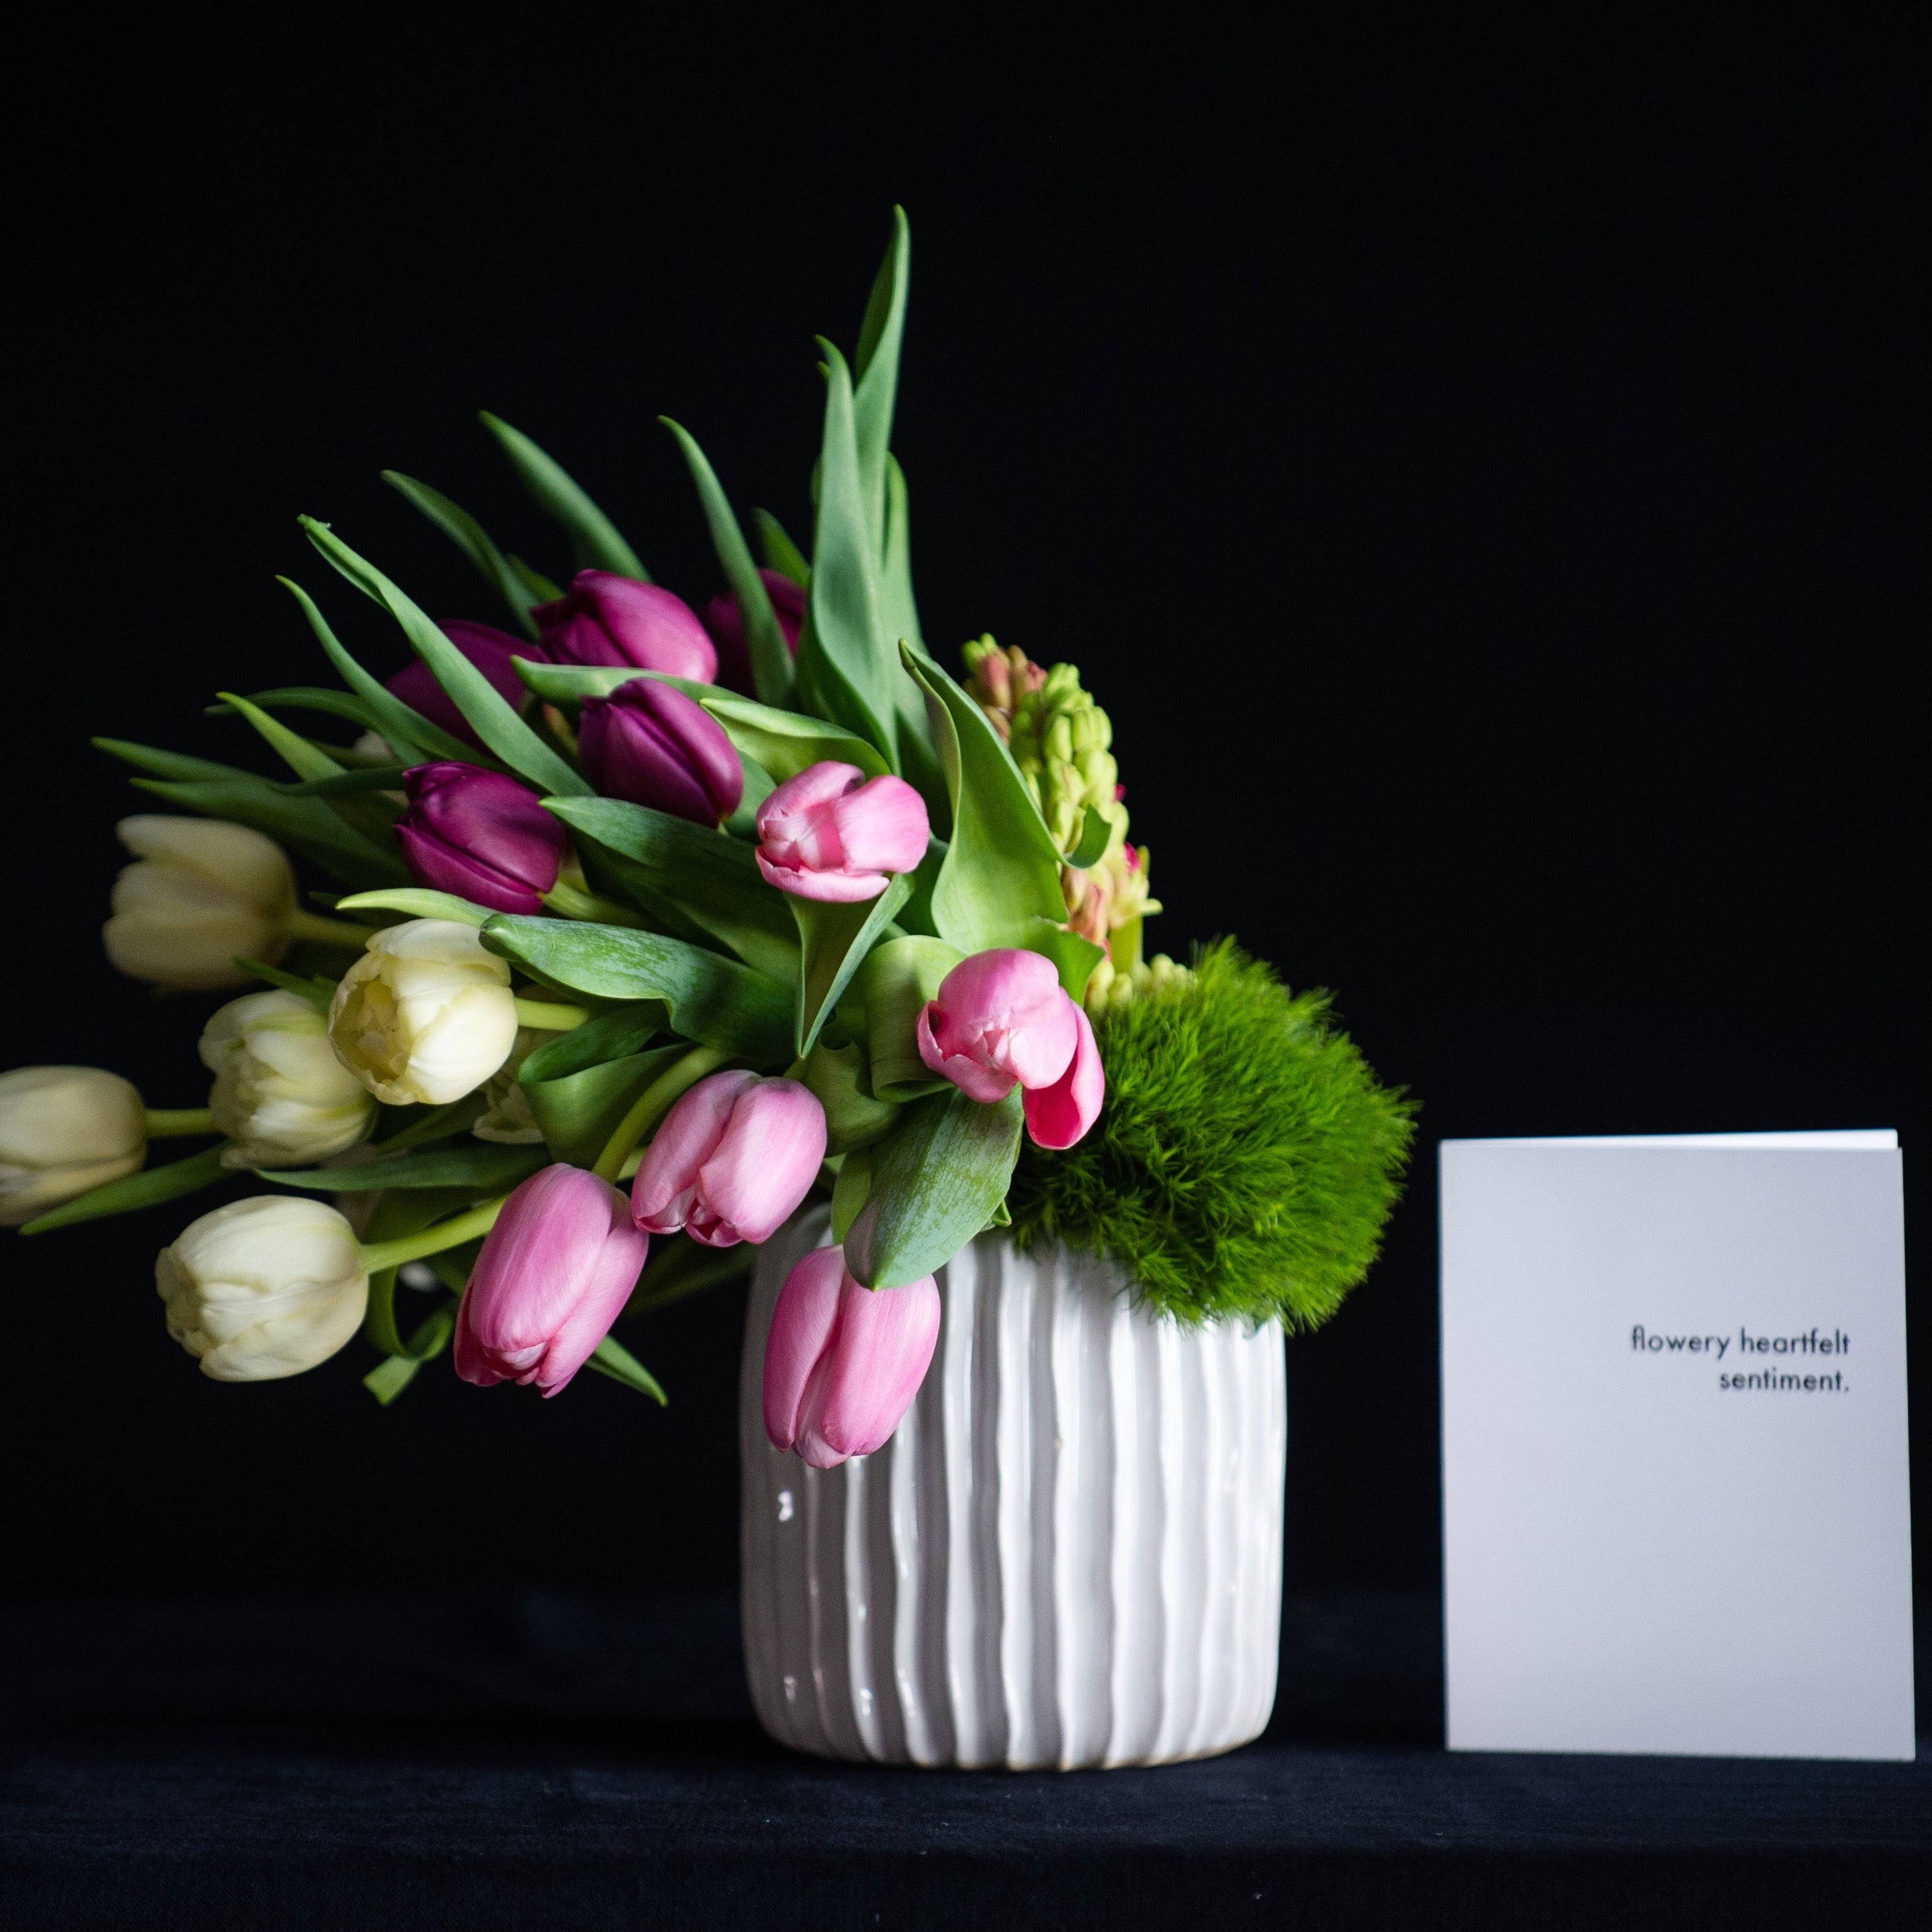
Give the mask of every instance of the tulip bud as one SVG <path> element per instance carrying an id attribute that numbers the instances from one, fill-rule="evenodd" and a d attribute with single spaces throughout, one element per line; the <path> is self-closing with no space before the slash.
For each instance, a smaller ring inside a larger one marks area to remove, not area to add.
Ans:
<path id="1" fill-rule="evenodd" d="M 1094 1038 L 1084 1011 L 1061 989 L 1053 964 L 1042 956 L 1016 949 L 998 949 L 972 956 L 950 972 L 920 1015 L 917 1030 L 918 1049 L 926 1066 L 980 1102 L 1002 1100 L 1016 1084 L 1022 1088 L 1028 1126 L 1038 1144 L 1058 1148 L 1073 1145 L 1090 1126 L 1104 1098 L 1104 1075 Z"/>
<path id="2" fill-rule="evenodd" d="M 716 646 L 719 664 L 716 682 L 730 688 L 750 695 L 754 691 L 752 670 L 742 619 L 735 595 L 728 592 L 711 599 L 703 608 L 700 617 Z M 765 584 L 781 632 L 795 653 L 801 630 L 807 594 L 804 588 L 776 571 L 762 568 L 758 573 Z"/>
<path id="3" fill-rule="evenodd" d="M 671 686 L 641 676 L 619 686 L 604 699 L 585 699 L 581 708 L 578 745 L 585 770 L 599 792 L 714 828 L 736 809 L 743 793 L 743 768 L 725 733 L 702 706 Z"/>
<path id="4" fill-rule="evenodd" d="M 929 1276 L 902 1287 L 874 1291 L 861 1286 L 844 1268 L 842 1247 L 814 1250 L 796 1264 L 782 1290 L 769 1331 L 764 1373 L 764 1418 L 768 1438 L 779 1450 L 794 1450 L 807 1465 L 823 1469 L 875 1451 L 890 1438 L 914 1400 L 930 1364 L 940 1327 L 941 1306 L 935 1281 Z"/>
<path id="5" fill-rule="evenodd" d="M 310 1165 L 346 1150 L 364 1138 L 376 1118 L 376 1102 L 332 1052 L 325 1018 L 309 1001 L 290 992 L 277 990 L 248 995 L 223 1006 L 207 1022 L 199 1044 L 200 1058 L 216 1078 L 209 1104 L 215 1130 L 236 1143 L 222 1155 L 223 1165 L 239 1168 L 290 1168 Z"/>
<path id="6" fill-rule="evenodd" d="M 330 1009 L 328 1032 L 336 1056 L 378 1100 L 392 1104 L 446 1104 L 473 1090 L 498 1070 L 512 1050 L 518 1026 L 508 964 L 484 948 L 477 929 L 455 922 L 424 919 L 377 931 L 339 985 Z"/>
<path id="7" fill-rule="evenodd" d="M 682 1230 L 700 1244 L 716 1248 L 764 1241 L 798 1208 L 820 1169 L 827 1144 L 825 1115 L 819 1101 L 799 1082 L 734 1070 L 712 1075 L 692 1088 L 671 1109 L 646 1151 L 632 1186 L 632 1211 L 638 1226 L 656 1234 Z"/>
<path id="8" fill-rule="evenodd" d="M 517 656 L 538 663 L 546 660 L 544 650 L 490 626 L 466 620 L 443 620 L 436 626 L 513 707 L 520 708 L 530 694 L 511 661 Z M 387 688 L 413 709 L 466 743 L 482 749 L 482 741 L 468 720 L 444 690 L 427 664 L 416 659 L 387 682 Z"/>
<path id="9" fill-rule="evenodd" d="M 170 1336 L 200 1361 L 202 1372 L 217 1380 L 243 1382 L 278 1378 L 306 1371 L 334 1354 L 356 1334 L 365 1314 L 368 1280 L 356 1236 L 343 1215 L 318 1200 L 294 1196 L 258 1196 L 232 1203 L 195 1220 L 157 1259 L 156 1280 Z"/>
<path id="10" fill-rule="evenodd" d="M 104 1070 L 69 1065 L 20 1067 L 0 1074 L 0 1226 L 19 1226 L 97 1186 L 137 1171 L 144 1162 L 147 1136 L 142 1096 L 130 1082 Z"/>
<path id="11" fill-rule="evenodd" d="M 125 975 L 178 989 L 205 990 L 247 984 L 251 976 L 232 964 L 236 955 L 274 964 L 288 948 L 287 924 L 296 907 L 292 869 L 280 848 L 258 831 L 224 820 L 139 814 L 119 821 L 116 833 L 138 861 L 122 870 L 112 892 L 111 916 L 102 932 L 111 963 Z"/>
<path id="12" fill-rule="evenodd" d="M 586 1169 L 560 1163 L 544 1168 L 519 1186 L 506 1202 L 473 1268 L 458 1313 L 454 1339 L 454 1366 L 462 1378 L 484 1388 L 506 1380 L 538 1385 L 547 1397 L 561 1391 L 604 1338 L 636 1283 L 648 1251 L 648 1238 L 636 1228 L 620 1193 Z"/>
<path id="13" fill-rule="evenodd" d="M 554 888 L 568 847 L 563 828 L 526 787 L 506 775 L 452 760 L 416 767 L 403 775 L 410 807 L 394 828 L 405 860 L 418 883 L 496 910 L 528 915 L 542 911 L 544 896 Z"/>
<path id="14" fill-rule="evenodd" d="M 623 666 L 664 673 L 706 684 L 716 682 L 717 654 L 699 618 L 682 600 L 661 587 L 599 570 L 579 571 L 563 598 L 535 608 L 534 615 L 551 661 L 562 664 Z"/>
<path id="15" fill-rule="evenodd" d="M 836 761 L 820 761 L 778 785 L 761 804 L 757 814 L 758 863 L 765 880 L 782 891 L 823 902 L 858 902 L 875 898 L 886 889 L 889 874 L 912 872 L 924 859 L 930 836 L 925 801 L 910 784 L 887 775 L 867 780 L 856 766 Z"/>

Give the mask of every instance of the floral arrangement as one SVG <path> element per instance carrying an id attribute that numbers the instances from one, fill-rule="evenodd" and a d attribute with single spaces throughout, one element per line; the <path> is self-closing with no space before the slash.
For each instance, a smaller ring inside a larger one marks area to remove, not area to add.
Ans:
<path id="1" fill-rule="evenodd" d="M 394 621 L 414 661 L 385 682 L 348 652 L 307 589 L 286 586 L 341 683 L 220 696 L 290 776 L 98 740 L 170 813 L 131 816 L 104 944 L 117 968 L 164 988 L 230 994 L 200 1032 L 206 1106 L 158 1110 L 111 1072 L 41 1066 L 0 1075 L 0 1221 L 32 1235 L 251 1177 L 270 1185 L 203 1213 L 160 1252 L 155 1274 L 170 1334 L 217 1379 L 262 1380 L 314 1369 L 363 1333 L 380 1358 L 364 1382 L 386 1404 L 445 1352 L 464 1380 L 561 1391 L 586 1366 L 664 1400 L 616 1325 L 728 1279 L 815 1192 L 830 1197 L 833 1242 L 800 1262 L 780 1295 L 768 1346 L 764 1418 L 773 1444 L 826 1467 L 887 1439 L 926 1372 L 941 1317 L 934 1273 L 982 1230 L 1106 1252 L 1172 1316 L 1312 1324 L 1329 1315 L 1372 1261 L 1409 1145 L 1409 1106 L 1379 1084 L 1326 1010 L 1224 941 L 1184 966 L 1142 954 L 1150 868 L 1130 830 L 1107 719 L 1070 663 L 1045 667 L 982 637 L 952 676 L 923 644 L 910 576 L 906 481 L 890 448 L 909 256 L 901 214 L 850 364 L 829 343 L 810 556 L 760 511 L 761 566 L 700 446 L 675 423 L 728 590 L 697 610 L 662 586 L 583 489 L 520 431 L 482 418 L 573 560 L 565 584 L 504 553 L 457 503 L 405 476 L 386 478 L 465 552 L 516 628 L 430 619 L 326 524 L 302 520 L 319 556 Z M 152 1141 L 200 1136 L 209 1144 L 149 1166 Z M 320 716 L 347 729 L 312 738 L 289 720 Z"/>

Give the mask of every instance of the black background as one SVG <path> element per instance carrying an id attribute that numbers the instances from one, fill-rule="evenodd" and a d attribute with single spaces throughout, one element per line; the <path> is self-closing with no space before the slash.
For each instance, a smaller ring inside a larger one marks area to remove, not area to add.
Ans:
<path id="1" fill-rule="evenodd" d="M 106 968 L 95 938 L 132 793 L 83 740 L 98 731 L 248 760 L 246 728 L 201 715 L 214 690 L 322 680 L 320 661 L 274 573 L 303 580 L 369 663 L 398 668 L 403 648 L 299 539 L 296 513 L 322 515 L 440 615 L 497 615 L 466 565 L 376 479 L 386 465 L 432 482 L 553 572 L 563 562 L 473 421 L 485 406 L 535 435 L 586 484 L 664 583 L 698 600 L 718 580 L 663 411 L 694 430 L 741 509 L 767 505 L 802 536 L 820 400 L 813 334 L 851 344 L 896 199 L 914 224 L 913 298 L 896 443 L 911 482 L 916 584 L 935 650 L 986 628 L 1042 659 L 1074 658 L 1112 716 L 1136 831 L 1151 848 L 1165 950 L 1232 929 L 1298 985 L 1326 985 L 1373 1064 L 1423 1099 L 1424 1138 L 1382 1262 L 1327 1330 L 1290 1345 L 1290 1573 L 1296 1582 L 1428 1583 L 1438 1566 L 1433 1142 L 1444 1136 L 1894 1126 L 1916 1150 L 1922 1098 L 1906 1056 L 1922 869 L 1906 825 L 1924 728 L 1899 660 L 1923 632 L 1905 352 L 1913 153 L 1898 46 L 1790 37 L 1714 47 L 1640 44 L 1270 45 L 1203 23 L 1180 43 L 1112 26 L 1100 50 L 1056 50 L 1020 21 L 934 14 L 902 70 L 868 65 L 885 23 L 734 32 L 701 52 L 558 10 L 485 45 L 478 16 L 359 40 L 319 19 L 300 47 L 181 26 L 152 44 L 70 43 L 28 63 L 26 166 L 16 186 L 10 782 L 9 1060 L 111 1064 L 160 1106 L 200 1101 L 194 1040 L 212 998 L 158 1001 Z M 362 1390 L 362 1346 L 291 1383 L 228 1388 L 205 1381 L 164 1334 L 151 1258 L 190 1211 L 175 1209 L 4 1247 L 10 1370 L 0 1407 L 10 1595 L 34 1599 L 729 1582 L 736 1566 L 735 1290 L 628 1331 L 672 1392 L 668 1412 L 590 1377 L 558 1401 L 462 1387 L 439 1364 L 386 1414 Z M 1925 1414 L 1928 1333 L 1918 1322 L 1913 1386 Z"/>

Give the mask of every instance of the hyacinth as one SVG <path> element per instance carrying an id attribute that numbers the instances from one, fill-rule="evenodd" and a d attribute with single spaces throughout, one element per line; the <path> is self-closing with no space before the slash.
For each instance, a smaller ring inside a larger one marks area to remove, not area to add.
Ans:
<path id="1" fill-rule="evenodd" d="M 1017 647 L 1002 648 L 988 634 L 964 646 L 969 690 L 1009 746 L 1060 851 L 1070 854 L 1080 842 L 1086 814 L 1097 813 L 1109 826 L 1108 842 L 1099 860 L 1085 869 L 1063 865 L 1062 882 L 1070 926 L 1084 937 L 1108 946 L 1116 964 L 1129 965 L 1139 957 L 1138 921 L 1162 910 L 1148 892 L 1148 854 L 1127 843 L 1128 816 L 1112 748 L 1112 721 L 1082 686 L 1078 668 L 1069 662 L 1043 668 Z"/>

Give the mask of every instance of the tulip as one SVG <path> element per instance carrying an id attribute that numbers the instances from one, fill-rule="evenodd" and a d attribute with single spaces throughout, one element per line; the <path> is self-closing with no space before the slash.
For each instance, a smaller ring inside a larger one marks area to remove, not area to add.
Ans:
<path id="1" fill-rule="evenodd" d="M 926 803 L 912 785 L 890 775 L 867 780 L 858 767 L 836 761 L 820 761 L 778 785 L 760 805 L 757 815 L 758 863 L 765 880 L 782 890 L 814 900 L 850 902 L 874 898 L 886 889 L 889 874 L 914 871 L 925 857 L 930 836 Z"/>
<path id="2" fill-rule="evenodd" d="M 0 1074 L 0 1226 L 19 1226 L 70 1199 L 140 1169 L 145 1159 L 147 1135 L 142 1096 L 129 1082 L 104 1070 L 73 1066 L 22 1066 Z"/>
<path id="3" fill-rule="evenodd" d="M 416 767 L 403 775 L 410 806 L 394 828 L 405 860 L 418 883 L 502 912 L 533 915 L 542 910 L 544 896 L 554 888 L 568 847 L 564 830 L 526 787 L 506 775 L 452 760 Z"/>
<path id="4" fill-rule="evenodd" d="M 120 820 L 116 833 L 138 861 L 122 870 L 112 890 L 112 916 L 102 931 L 110 961 L 123 974 L 175 988 L 201 991 L 247 984 L 252 976 L 232 964 L 236 955 L 274 964 L 287 949 L 289 922 L 296 910 L 296 885 L 288 860 L 273 842 L 250 828 L 219 820 L 140 814 Z"/>
<path id="5" fill-rule="evenodd" d="M 476 928 L 453 921 L 419 919 L 370 934 L 364 956 L 351 967 L 337 989 L 328 1015 L 328 1034 L 336 1056 L 378 1100 L 392 1104 L 449 1102 L 475 1090 L 500 1067 L 514 1046 L 518 1024 L 507 963 L 484 950 Z"/>
<path id="6" fill-rule="evenodd" d="M 454 1340 L 454 1366 L 462 1378 L 485 1388 L 505 1380 L 538 1385 L 547 1397 L 560 1392 L 602 1341 L 632 1292 L 648 1251 L 648 1238 L 635 1227 L 620 1193 L 586 1169 L 560 1163 L 544 1168 L 519 1186 L 505 1203 L 475 1264 L 458 1315 Z"/>
<path id="7" fill-rule="evenodd" d="M 343 1214 L 317 1200 L 295 1196 L 257 1196 L 220 1208 L 194 1221 L 157 1259 L 156 1281 L 171 1336 L 200 1360 L 203 1373 L 215 1379 L 241 1382 L 281 1378 L 314 1367 L 344 1347 L 362 1324 L 367 1308 L 368 1276 L 355 1234 Z"/>
<path id="8" fill-rule="evenodd" d="M 941 1305 L 935 1281 L 929 1276 L 902 1287 L 874 1291 L 860 1286 L 845 1268 L 841 1246 L 814 1249 L 795 1266 L 781 1292 L 769 1331 L 764 1373 L 764 1418 L 767 1436 L 776 1449 L 794 1450 L 807 1465 L 822 1469 L 875 1451 L 890 1438 L 916 1394 L 931 1362 L 940 1326 Z"/>
<path id="9" fill-rule="evenodd" d="M 288 991 L 275 990 L 248 995 L 224 1005 L 208 1020 L 199 1042 L 200 1058 L 216 1078 L 209 1102 L 214 1129 L 236 1144 L 223 1153 L 223 1165 L 240 1168 L 286 1168 L 310 1165 L 346 1150 L 364 1139 L 376 1118 L 376 1102 L 330 1049 L 326 1019 L 308 1000 Z"/>
<path id="10" fill-rule="evenodd" d="M 699 618 L 682 600 L 661 587 L 599 570 L 579 571 L 565 597 L 532 611 L 551 661 L 562 664 L 624 666 L 664 673 L 707 684 L 715 682 L 718 665 L 716 652 Z"/>
<path id="11" fill-rule="evenodd" d="M 742 617 L 735 596 L 728 592 L 710 600 L 703 608 L 700 617 L 716 646 L 719 663 L 717 681 L 728 688 L 749 694 L 754 688 Z M 801 631 L 807 593 L 802 587 L 777 572 L 762 568 L 758 573 L 765 585 L 781 632 L 795 652 Z"/>
<path id="12" fill-rule="evenodd" d="M 973 956 L 952 968 L 920 1014 L 916 1037 L 926 1066 L 980 1102 L 994 1103 L 1020 1085 L 1029 1132 L 1040 1145 L 1063 1149 L 1080 1140 L 1097 1116 L 1105 1091 L 1104 1073 L 1091 1028 L 1084 1012 L 1061 988 L 1053 964 L 1042 955 L 1018 949 L 996 949 Z"/>
<path id="13" fill-rule="evenodd" d="M 700 705 L 671 686 L 641 676 L 622 684 L 605 699 L 585 699 L 581 708 L 578 746 L 586 771 L 601 793 L 652 808 L 713 828 L 737 808 L 743 790 L 743 768 L 724 731 Z"/>
<path id="14" fill-rule="evenodd" d="M 712 1075 L 692 1087 L 672 1108 L 644 1155 L 632 1185 L 632 1212 L 638 1226 L 656 1234 L 683 1230 L 698 1244 L 715 1248 L 765 1241 L 796 1210 L 818 1174 L 827 1146 L 826 1117 L 818 1099 L 797 1082 L 730 1070 Z"/>
<path id="15" fill-rule="evenodd" d="M 538 662 L 545 661 L 544 650 L 489 626 L 465 620 L 443 620 L 436 626 L 513 707 L 520 708 L 529 693 L 511 662 L 517 656 Z M 482 742 L 472 725 L 444 690 L 427 664 L 418 659 L 387 681 L 387 688 L 419 713 L 468 744 L 482 748 Z"/>

